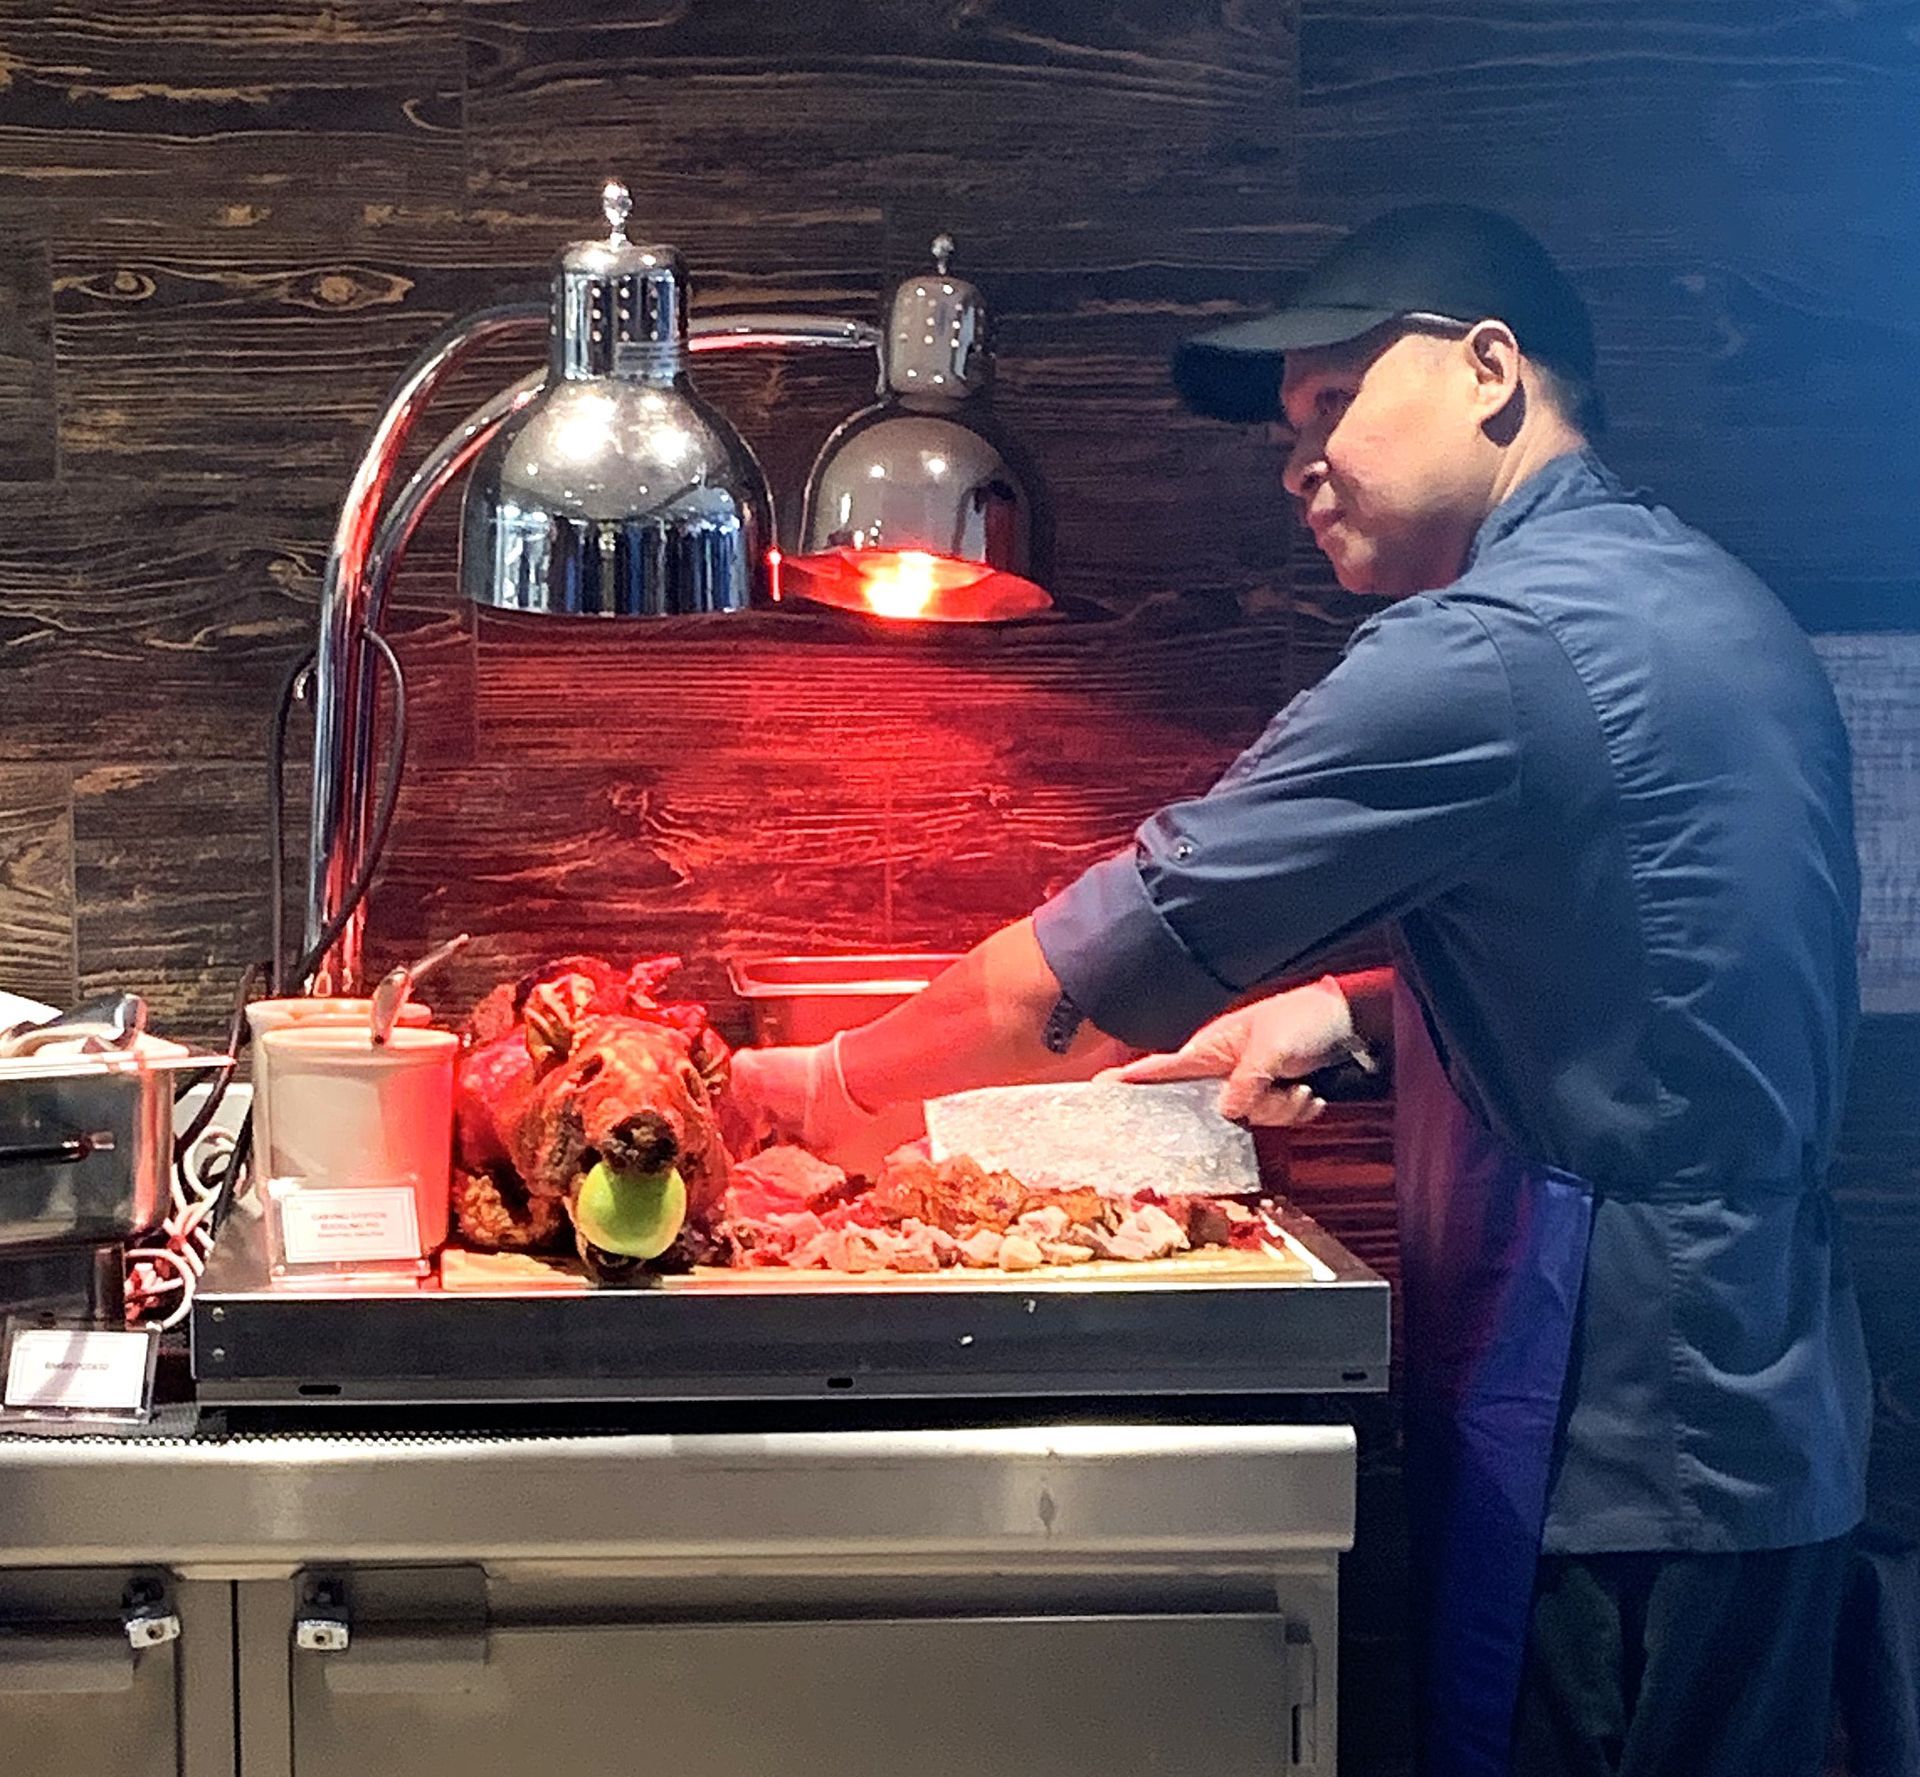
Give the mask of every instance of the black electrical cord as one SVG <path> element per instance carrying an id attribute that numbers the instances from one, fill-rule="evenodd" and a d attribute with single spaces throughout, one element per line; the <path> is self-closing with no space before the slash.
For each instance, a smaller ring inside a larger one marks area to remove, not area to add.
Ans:
<path id="1" fill-rule="evenodd" d="M 230 1015 L 223 1051 L 229 1064 L 212 1083 L 207 1098 L 175 1143 L 175 1174 L 183 1189 L 191 1193 L 194 1188 L 186 1164 L 187 1155 L 213 1120 L 231 1082 L 233 1065 L 243 1045 L 246 1026 L 245 1007 L 265 972 L 262 964 L 255 962 L 243 972 Z"/>
<path id="2" fill-rule="evenodd" d="M 310 653 L 286 676 L 276 708 L 268 764 L 271 919 L 271 958 L 253 963 L 243 972 L 229 1021 L 225 1053 L 229 1064 L 209 1089 L 207 1099 L 175 1143 L 175 1171 L 183 1189 L 192 1195 L 186 1156 L 212 1122 L 232 1081 L 233 1069 L 247 1041 L 246 1007 L 262 978 L 277 995 L 290 983 L 306 983 L 364 901 L 380 868 L 398 801 L 407 744 L 407 697 L 404 672 L 392 647 L 377 632 L 365 631 L 364 640 L 384 665 L 392 688 L 391 736 L 388 756 L 368 845 L 359 869 L 338 907 L 291 972 L 283 972 L 285 891 L 283 847 L 285 742 L 298 686 L 316 659 Z M 253 1119 L 250 1106 L 228 1156 L 211 1216 L 216 1227 L 232 1201 L 233 1189 L 251 1151 Z"/>
<path id="3" fill-rule="evenodd" d="M 284 753 L 291 712 L 301 681 L 314 665 L 316 654 L 310 650 L 284 678 L 276 704 L 267 762 L 271 954 L 267 963 L 254 962 L 243 971 L 230 1012 L 223 1049 L 229 1065 L 176 1143 L 175 1173 L 183 1188 L 192 1189 L 185 1158 L 212 1122 L 231 1082 L 232 1068 L 246 1042 L 246 1010 L 264 973 L 270 995 L 281 991 L 281 962 L 284 952 Z"/>
<path id="4" fill-rule="evenodd" d="M 269 993 L 277 997 L 284 991 L 285 925 L 284 854 L 284 755 L 292 708 L 303 680 L 317 662 L 316 650 L 299 660 L 284 680 L 276 706 L 268 755 L 268 828 L 270 843 L 269 877 L 271 897 L 270 920 Z"/>
<path id="5" fill-rule="evenodd" d="M 398 800 L 407 741 L 408 710 L 404 674 L 394 650 L 380 634 L 370 630 L 364 633 L 364 641 L 378 654 L 389 675 L 393 693 L 389 755 L 368 844 L 361 866 L 338 907 L 294 968 L 283 978 L 285 987 L 304 984 L 337 941 L 368 894 L 381 863 Z M 277 905 L 280 897 L 277 836 L 274 869 Z M 272 770 L 277 778 L 283 766 L 277 755 Z"/>

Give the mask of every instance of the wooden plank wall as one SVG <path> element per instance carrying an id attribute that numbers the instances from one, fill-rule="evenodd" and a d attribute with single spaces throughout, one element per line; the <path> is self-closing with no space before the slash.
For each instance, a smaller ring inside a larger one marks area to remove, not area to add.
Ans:
<path id="1" fill-rule="evenodd" d="M 1203 785 L 1290 692 L 1324 671 L 1357 615 L 1284 514 L 1261 440 L 1180 414 L 1163 375 L 1168 347 L 1194 327 L 1247 312 L 1345 227 L 1395 200 L 1461 196 L 1505 206 L 1542 232 L 1595 303 L 1619 467 L 1744 553 L 1819 632 L 1861 740 L 1870 1007 L 1841 1183 L 1867 1229 L 1889 1451 L 1920 1447 L 1920 1333 L 1905 1284 L 1920 1256 L 1913 1153 L 1920 970 L 1913 944 L 1915 642 L 1920 623 L 1920 372 L 1915 320 L 1920 4 L 1884 0 L 819 0 L 802 8 L 729 0 L 266 0 L 83 0 L 0 11 L 0 982 L 55 999 L 121 981 L 147 988 L 167 1026 L 207 1036 L 266 930 L 263 744 L 281 678 L 309 644 L 333 511 L 386 384 L 443 320 L 541 280 L 556 248 L 592 228 L 601 178 L 628 178 L 643 222 L 685 249 L 703 308 L 800 306 L 867 318 L 943 227 L 999 310 L 1001 408 L 1044 463 L 1059 518 L 1060 583 L 1079 620 L 1010 633 L 885 638 L 830 617 L 561 636 L 455 605 L 450 512 L 435 515 L 405 575 L 395 623 L 416 693 L 412 771 L 373 925 L 376 961 L 461 927 L 479 935 L 456 995 L 558 943 L 682 948 L 727 1017 L 721 959 L 751 949 L 966 943 L 1069 877 L 1160 800 Z M 788 512 L 818 439 L 870 386 L 858 361 L 745 356 L 699 373 L 761 451 Z M 1344 1116 L 1295 1151 L 1298 1186 L 1354 1245 L 1391 1268 L 1390 1182 L 1380 1117 Z M 1404 1746 L 1394 1710 L 1348 1721 L 1356 1769 L 1389 1769 Z M 1357 1666 L 1390 1664 L 1392 1621 L 1359 1590 Z M 1920 1522 L 1912 1459 L 1878 1490 L 1896 1522 Z"/>

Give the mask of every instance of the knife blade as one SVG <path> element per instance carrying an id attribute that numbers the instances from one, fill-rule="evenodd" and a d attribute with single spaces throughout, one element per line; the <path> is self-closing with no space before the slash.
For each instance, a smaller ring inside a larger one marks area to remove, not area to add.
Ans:
<path id="1" fill-rule="evenodd" d="M 1146 1190 L 1246 1196 L 1259 1190 L 1259 1170 L 1251 1133 L 1218 1114 L 1219 1079 L 1139 1085 L 1093 1082 L 984 1088 L 927 1100 L 925 1110 L 930 1153 L 937 1160 L 967 1155 L 987 1169 L 1009 1171 L 1032 1187 L 1066 1189 L 1091 1186 L 1119 1196 Z"/>

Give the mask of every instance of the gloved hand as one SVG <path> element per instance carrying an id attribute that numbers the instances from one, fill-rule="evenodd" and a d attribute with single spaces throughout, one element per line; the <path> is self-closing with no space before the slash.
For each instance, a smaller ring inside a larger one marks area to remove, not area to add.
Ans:
<path id="1" fill-rule="evenodd" d="M 1219 1110 L 1226 1118 L 1258 1125 L 1287 1126 L 1311 1121 L 1325 1109 L 1325 1102 L 1307 1086 L 1296 1082 L 1347 1055 L 1355 1034 L 1349 1004 L 1335 977 L 1327 976 L 1314 983 L 1280 993 L 1220 1016 L 1200 1029 L 1178 1052 L 1145 1056 L 1098 1077 L 1138 1084 L 1223 1076 Z"/>
<path id="2" fill-rule="evenodd" d="M 887 1152 L 925 1131 L 918 1104 L 889 1106 L 871 1113 L 849 1094 L 840 1055 L 840 1033 L 829 1040 L 816 1045 L 740 1049 L 732 1056 L 730 1085 L 722 1116 L 732 1145 L 739 1149 L 767 1139 L 794 1143 L 850 1172 L 874 1173 Z"/>

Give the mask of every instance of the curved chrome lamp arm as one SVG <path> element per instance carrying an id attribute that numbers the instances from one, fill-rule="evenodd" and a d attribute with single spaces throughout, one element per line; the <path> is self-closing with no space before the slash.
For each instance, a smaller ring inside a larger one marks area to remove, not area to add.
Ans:
<path id="1" fill-rule="evenodd" d="M 394 386 L 359 461 L 337 522 L 323 586 L 317 663 L 313 681 L 315 724 L 305 942 L 311 947 L 343 900 L 364 855 L 370 787 L 373 701 L 366 681 L 365 634 L 369 627 L 367 567 L 379 513 L 414 425 L 446 378 L 482 344 L 547 325 L 548 308 L 544 304 L 504 306 L 469 317 L 438 334 Z M 318 992 L 351 992 L 358 972 L 364 919 L 358 910 L 313 978 Z"/>
<path id="2" fill-rule="evenodd" d="M 878 350 L 884 339 L 880 329 L 866 323 L 827 316 L 769 313 L 744 313 L 732 315 L 694 318 L 689 323 L 688 351 L 698 353 L 762 347 L 823 347 Z"/>
<path id="3" fill-rule="evenodd" d="M 374 702 L 366 671 L 366 633 L 378 624 L 390 586 L 415 528 L 438 494 L 476 457 L 507 419 L 540 392 L 546 372 L 533 373 L 474 410 L 423 462 L 382 515 L 413 427 L 450 374 L 480 347 L 509 336 L 547 330 L 550 310 L 543 303 L 483 310 L 443 330 L 394 385 L 355 471 L 338 519 L 323 584 L 317 665 L 312 679 L 315 719 L 305 930 L 307 947 L 316 943 L 362 867 L 371 805 Z M 692 319 L 686 349 L 696 353 L 771 347 L 827 347 L 878 350 L 882 333 L 866 323 L 806 314 L 742 314 Z M 314 992 L 348 994 L 357 990 L 362 971 L 365 913 L 357 908 L 311 978 Z"/>

